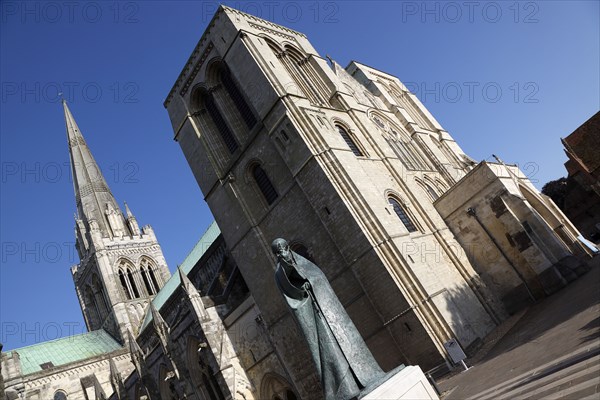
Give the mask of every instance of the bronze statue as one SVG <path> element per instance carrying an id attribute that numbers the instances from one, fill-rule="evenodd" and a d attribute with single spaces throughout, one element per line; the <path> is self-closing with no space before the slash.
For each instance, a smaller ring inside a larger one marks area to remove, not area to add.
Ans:
<path id="1" fill-rule="evenodd" d="M 378 365 L 364 341 L 332 289 L 325 275 L 315 264 L 290 250 L 288 243 L 283 239 L 276 239 L 272 244 L 272 249 L 278 260 L 275 280 L 308 345 L 320 379 L 326 400 L 347 400 L 356 398 L 369 385 L 385 378 L 385 374 Z"/>

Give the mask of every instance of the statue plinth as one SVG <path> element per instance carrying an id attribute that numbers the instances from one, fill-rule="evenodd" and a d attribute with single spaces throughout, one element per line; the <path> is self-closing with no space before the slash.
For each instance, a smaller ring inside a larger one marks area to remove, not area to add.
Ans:
<path id="1" fill-rule="evenodd" d="M 369 388 L 360 395 L 356 400 L 439 400 L 438 396 L 419 366 L 407 366 L 399 370 L 397 369 L 387 375 L 389 378 L 376 386 Z"/>

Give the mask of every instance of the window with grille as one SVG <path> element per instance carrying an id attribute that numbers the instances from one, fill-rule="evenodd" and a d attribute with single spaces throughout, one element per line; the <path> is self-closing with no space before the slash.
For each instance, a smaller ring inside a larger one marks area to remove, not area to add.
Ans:
<path id="1" fill-rule="evenodd" d="M 357 145 L 353 140 L 350 135 L 343 127 L 339 126 L 337 126 L 339 132 L 342 137 L 355 156 L 363 156 L 363 154 L 359 147 Z"/>
<path id="2" fill-rule="evenodd" d="M 229 128 L 215 103 L 213 96 L 210 94 L 205 97 L 205 103 L 206 109 L 218 130 L 222 138 L 230 153 L 233 154 L 237 150 L 239 146 L 233 134 Z"/>
<path id="3" fill-rule="evenodd" d="M 408 232 L 416 232 L 417 228 L 416 227 L 410 218 L 401 204 L 393 197 L 388 198 L 389 204 L 393 206 L 394 211 L 403 224 L 407 228 Z"/>
<path id="4" fill-rule="evenodd" d="M 269 179 L 266 173 L 260 165 L 255 165 L 252 170 L 252 174 L 259 188 L 267 202 L 270 206 L 277 198 L 278 194 L 275 188 Z"/>

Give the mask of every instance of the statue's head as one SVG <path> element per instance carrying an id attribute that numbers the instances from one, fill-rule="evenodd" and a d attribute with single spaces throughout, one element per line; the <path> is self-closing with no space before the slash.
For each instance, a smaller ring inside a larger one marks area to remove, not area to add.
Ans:
<path id="1" fill-rule="evenodd" d="M 279 255 L 285 256 L 290 251 L 288 242 L 284 239 L 280 238 L 273 240 L 271 247 L 273 252 L 276 256 L 281 256 Z"/>

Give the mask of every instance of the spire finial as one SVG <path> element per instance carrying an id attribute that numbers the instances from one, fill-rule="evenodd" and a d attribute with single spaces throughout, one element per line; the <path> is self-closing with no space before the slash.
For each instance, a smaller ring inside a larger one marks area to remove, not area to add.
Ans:
<path id="1" fill-rule="evenodd" d="M 133 215 L 129 207 L 127 202 L 125 201 L 124 200 L 124 204 L 127 218 L 129 218 L 133 217 Z"/>

